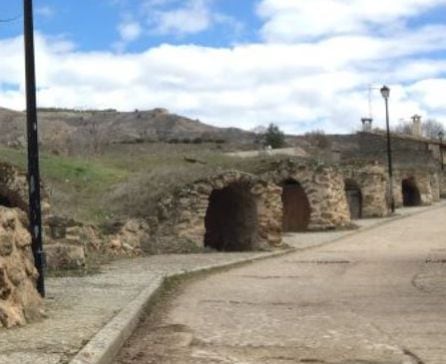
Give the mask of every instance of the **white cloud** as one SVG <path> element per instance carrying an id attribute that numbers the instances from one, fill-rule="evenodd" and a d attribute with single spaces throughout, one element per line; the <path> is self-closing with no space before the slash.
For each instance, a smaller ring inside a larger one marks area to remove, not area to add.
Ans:
<path id="1" fill-rule="evenodd" d="M 355 34 L 367 32 L 371 30 L 381 31 L 383 35 L 388 35 L 404 26 L 406 20 L 428 10 L 440 5 L 446 5 L 446 0 L 395 0 L 389 1 L 375 0 L 263 0 L 258 5 L 257 13 L 266 21 L 261 31 L 265 40 L 272 42 L 292 42 L 310 37 L 318 37 L 336 34 Z"/>
<path id="2" fill-rule="evenodd" d="M 138 22 L 134 21 L 125 21 L 121 23 L 120 23 L 118 27 L 118 29 L 121 39 L 125 42 L 130 42 L 134 41 L 140 37 L 142 32 L 142 30 L 141 26 Z"/>
<path id="3" fill-rule="evenodd" d="M 180 35 L 198 33 L 208 29 L 212 23 L 212 15 L 208 6 L 208 3 L 204 0 L 188 0 L 184 6 L 173 10 L 161 11 L 156 11 L 153 21 L 154 25 L 153 31 L 162 34 L 176 34 Z"/>
<path id="4" fill-rule="evenodd" d="M 224 26 L 231 30 L 234 34 L 238 34 L 243 28 L 242 24 L 234 18 L 226 14 L 214 10 L 213 5 L 217 0 L 187 0 L 183 1 L 175 0 L 145 0 L 142 4 L 151 33 L 161 35 L 187 36 L 188 35 L 200 33 L 210 29 L 216 26 Z"/>

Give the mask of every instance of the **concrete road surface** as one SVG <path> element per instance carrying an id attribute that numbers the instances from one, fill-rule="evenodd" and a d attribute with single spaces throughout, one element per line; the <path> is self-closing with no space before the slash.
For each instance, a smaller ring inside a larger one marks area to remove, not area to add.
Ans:
<path id="1" fill-rule="evenodd" d="M 121 354 L 117 363 L 239 364 L 340 363 L 415 363 L 446 364 L 446 207 L 396 221 L 319 248 L 257 263 L 207 277 L 188 286 L 172 303 L 171 307 L 153 327 L 142 327 L 130 344 Z"/>

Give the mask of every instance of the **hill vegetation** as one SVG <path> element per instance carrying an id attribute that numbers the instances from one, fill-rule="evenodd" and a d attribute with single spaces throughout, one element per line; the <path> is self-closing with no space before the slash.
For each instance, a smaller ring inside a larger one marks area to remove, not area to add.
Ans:
<path id="1" fill-rule="evenodd" d="M 88 155 L 101 153 L 106 146 L 120 144 L 136 144 L 161 142 L 175 144 L 193 144 L 212 143 L 227 149 L 234 148 L 251 148 L 255 139 L 255 134 L 235 128 L 219 128 L 202 123 L 202 122 L 173 114 L 164 109 L 156 109 L 147 111 L 119 112 L 113 109 L 105 110 L 80 110 L 47 108 L 39 110 L 40 140 L 43 148 L 50 153 L 68 155 Z M 19 148 L 25 146 L 25 113 L 0 108 L 0 145 Z"/>

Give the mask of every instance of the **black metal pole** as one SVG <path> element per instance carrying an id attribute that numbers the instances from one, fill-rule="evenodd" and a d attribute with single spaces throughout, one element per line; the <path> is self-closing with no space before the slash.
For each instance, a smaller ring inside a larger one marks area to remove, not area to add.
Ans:
<path id="1" fill-rule="evenodd" d="M 440 140 L 440 151 L 441 167 L 442 171 L 444 170 L 444 166 L 443 149 L 443 138 L 441 135 Z"/>
<path id="2" fill-rule="evenodd" d="M 389 178 L 390 194 L 391 212 L 394 213 L 395 211 L 395 205 L 393 187 L 393 176 L 392 155 L 391 142 L 390 133 L 389 116 L 388 99 L 387 97 L 385 98 L 386 116 L 387 140 L 387 148 L 388 168 Z"/>
<path id="3" fill-rule="evenodd" d="M 32 240 L 32 249 L 35 262 L 35 266 L 39 274 L 37 282 L 37 289 L 41 296 L 45 297 L 44 274 L 44 256 L 42 238 L 41 207 L 40 184 L 39 162 L 38 129 L 37 117 L 36 94 L 35 62 L 34 47 L 33 12 L 33 5 L 32 0 L 24 0 L 24 31 L 25 53 L 26 89 L 26 101 L 28 156 L 28 177 L 29 199 L 29 227 Z"/>

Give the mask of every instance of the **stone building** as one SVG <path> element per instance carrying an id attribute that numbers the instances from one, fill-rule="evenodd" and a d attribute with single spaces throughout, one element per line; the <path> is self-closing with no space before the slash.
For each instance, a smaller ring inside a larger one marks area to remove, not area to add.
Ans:
<path id="1" fill-rule="evenodd" d="M 439 200 L 441 195 L 446 195 L 446 179 L 444 175 L 442 162 L 446 148 L 441 141 L 425 138 L 419 135 L 419 117 L 415 115 L 413 127 L 414 135 L 409 135 L 392 133 L 391 138 L 393 167 L 394 177 L 393 182 L 394 196 L 396 207 L 408 206 L 429 205 Z M 335 135 L 329 136 L 334 148 L 341 155 L 340 159 L 342 164 L 346 164 L 357 161 L 369 162 L 371 164 L 381 164 L 385 169 L 387 174 L 387 135 L 382 131 L 364 130 L 358 133 L 349 135 Z"/>
<path id="2" fill-rule="evenodd" d="M 187 241 L 199 247 L 207 247 L 220 251 L 247 251 L 281 245 L 282 219 L 281 188 L 263 179 L 253 175 L 236 171 L 228 171 L 211 177 L 199 180 L 194 183 L 178 188 L 174 194 L 159 201 L 157 219 L 151 223 L 152 235 L 162 239 L 168 237 L 173 244 L 179 241 Z"/>

